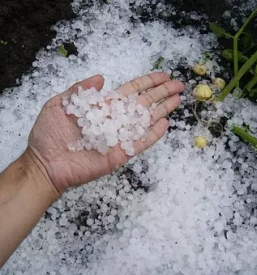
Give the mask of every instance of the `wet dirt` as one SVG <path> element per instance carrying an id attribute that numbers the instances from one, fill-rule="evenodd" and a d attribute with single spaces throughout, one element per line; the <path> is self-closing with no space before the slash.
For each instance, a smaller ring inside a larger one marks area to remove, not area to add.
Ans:
<path id="1" fill-rule="evenodd" d="M 46 0 L 42 1 L 36 0 L 0 0 L 0 95 L 4 88 L 12 86 L 16 84 L 16 79 L 21 77 L 21 75 L 29 70 L 37 52 L 41 48 L 47 45 L 55 35 L 55 32 L 50 27 L 60 20 L 69 20 L 75 16 L 71 7 L 71 0 Z"/>

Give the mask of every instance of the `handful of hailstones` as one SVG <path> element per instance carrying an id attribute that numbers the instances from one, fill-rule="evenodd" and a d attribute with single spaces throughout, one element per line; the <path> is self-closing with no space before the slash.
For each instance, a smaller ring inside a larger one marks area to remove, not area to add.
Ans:
<path id="1" fill-rule="evenodd" d="M 77 118 L 77 124 L 81 129 L 81 138 L 69 147 L 70 150 L 79 151 L 84 149 L 89 150 L 94 149 L 103 154 L 107 154 L 110 147 L 114 147 L 119 143 L 122 150 L 123 149 L 127 155 L 132 156 L 135 154 L 133 144 L 136 140 L 143 139 L 150 125 L 150 111 L 153 107 L 149 108 L 149 109 L 137 103 L 138 94 L 132 94 L 126 97 L 122 97 L 117 91 L 104 91 L 106 90 L 97 91 L 94 87 L 84 91 L 80 86 L 77 93 L 72 94 L 70 98 L 63 98 L 62 103 L 67 115 L 75 115 Z"/>

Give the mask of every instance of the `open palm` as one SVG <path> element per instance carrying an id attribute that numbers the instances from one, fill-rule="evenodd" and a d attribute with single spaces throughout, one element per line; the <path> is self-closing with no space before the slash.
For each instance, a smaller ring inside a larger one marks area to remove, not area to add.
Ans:
<path id="1" fill-rule="evenodd" d="M 108 155 L 103 155 L 94 150 L 74 152 L 68 149 L 68 145 L 77 140 L 81 135 L 81 129 L 76 125 L 76 116 L 67 116 L 62 106 L 62 98 L 69 96 L 73 93 L 78 91 L 79 86 L 86 90 L 91 87 L 95 87 L 98 91 L 103 87 L 104 81 L 103 76 L 97 75 L 77 83 L 63 93 L 50 99 L 43 108 L 30 134 L 28 150 L 41 166 L 53 186 L 61 193 L 67 188 L 91 181 L 109 173 L 126 163 L 129 158 L 121 148 L 117 145 L 109 150 Z M 138 102 L 144 106 L 149 107 L 154 103 L 159 103 L 151 116 L 151 122 L 152 126 L 149 130 L 145 139 L 136 141 L 134 145 L 136 155 L 148 148 L 163 136 L 168 126 L 168 121 L 164 118 L 180 104 L 180 99 L 178 95 L 184 88 L 183 84 L 178 81 L 170 81 L 169 76 L 163 73 L 153 73 L 148 75 L 135 79 L 125 84 L 117 89 L 124 97 L 131 93 L 139 93 Z"/>

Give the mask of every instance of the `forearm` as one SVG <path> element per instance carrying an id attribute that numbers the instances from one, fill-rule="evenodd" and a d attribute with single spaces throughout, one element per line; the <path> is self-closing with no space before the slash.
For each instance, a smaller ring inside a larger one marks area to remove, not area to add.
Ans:
<path id="1" fill-rule="evenodd" d="M 0 267 L 2 266 L 32 229 L 46 210 L 54 201 L 58 196 L 49 185 L 45 177 L 38 167 L 36 163 L 29 155 L 27 152 L 8 167 L 0 176 Z"/>

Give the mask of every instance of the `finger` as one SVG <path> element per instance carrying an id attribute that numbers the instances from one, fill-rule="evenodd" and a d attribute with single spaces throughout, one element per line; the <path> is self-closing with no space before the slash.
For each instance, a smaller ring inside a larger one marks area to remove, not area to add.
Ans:
<path id="1" fill-rule="evenodd" d="M 161 138 L 165 133 L 168 127 L 168 122 L 165 118 L 161 118 L 153 127 L 152 126 L 149 130 L 146 137 L 142 139 L 135 142 L 134 144 L 135 154 L 138 154 L 149 148 Z"/>
<path id="2" fill-rule="evenodd" d="M 170 80 L 169 76 L 165 73 L 160 72 L 156 72 L 132 80 L 129 82 L 123 85 L 116 89 L 124 96 L 128 96 L 129 94 L 136 93 L 141 93 L 146 90 L 160 85 L 161 84 Z"/>
<path id="3" fill-rule="evenodd" d="M 141 104 L 146 107 L 150 107 L 153 103 L 157 103 L 162 100 L 170 96 L 172 96 L 183 91 L 184 90 L 184 86 L 182 83 L 182 82 L 176 80 L 174 81 L 170 81 L 166 82 L 151 90 L 141 95 L 138 99 L 138 103 Z"/>
<path id="4" fill-rule="evenodd" d="M 151 125 L 155 124 L 156 122 L 162 118 L 164 118 L 166 117 L 180 105 L 181 101 L 181 100 L 178 94 L 175 95 L 170 97 L 165 100 L 161 103 L 152 111 L 151 116 Z"/>
<path id="5" fill-rule="evenodd" d="M 83 80 L 74 84 L 67 90 L 59 95 L 59 96 L 64 97 L 68 97 L 73 93 L 78 92 L 78 87 L 82 87 L 84 91 L 90 88 L 95 87 L 97 91 L 101 90 L 104 84 L 104 78 L 100 75 L 96 75 L 89 78 Z"/>

